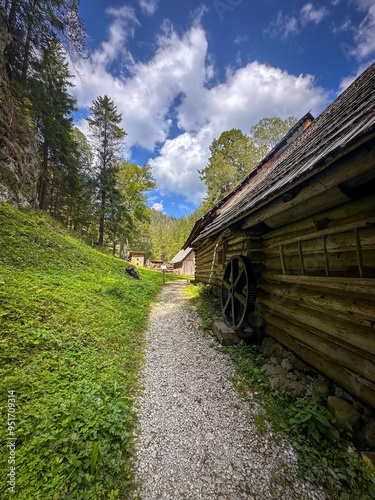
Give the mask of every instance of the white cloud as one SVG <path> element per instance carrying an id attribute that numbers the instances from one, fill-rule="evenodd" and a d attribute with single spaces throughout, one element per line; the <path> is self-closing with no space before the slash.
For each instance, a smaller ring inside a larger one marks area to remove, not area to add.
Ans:
<path id="1" fill-rule="evenodd" d="M 335 25 L 334 23 L 333 29 L 333 33 L 337 33 L 350 31 L 354 29 L 350 18 L 348 18 L 339 25 Z"/>
<path id="2" fill-rule="evenodd" d="M 203 28 L 190 28 L 181 38 L 174 32 L 172 27 L 165 24 L 163 33 L 157 38 L 157 49 L 153 58 L 146 63 L 133 61 L 129 53 L 125 61 L 125 67 L 129 76 L 122 76 L 116 77 L 110 72 L 110 68 L 105 64 L 104 57 L 99 57 L 102 51 L 102 47 L 93 53 L 90 58 L 82 63 L 82 70 L 85 75 L 82 82 L 77 81 L 76 86 L 73 91 L 81 107 L 89 107 L 93 99 L 99 95 L 108 94 L 114 101 L 123 115 L 123 126 L 128 133 L 127 142 L 130 146 L 137 144 L 152 151 L 157 143 L 163 143 L 167 138 L 172 121 L 170 110 L 175 98 L 179 95 L 199 95 L 206 81 L 212 73 L 212 68 L 205 66 L 205 59 L 207 51 L 207 42 Z M 117 48 L 118 54 L 123 53 L 124 49 Z"/>
<path id="3" fill-rule="evenodd" d="M 204 167 L 208 155 L 209 147 L 213 138 L 212 132 L 203 128 L 199 132 L 183 133 L 173 139 L 168 139 L 161 149 L 159 156 L 149 162 L 153 171 L 153 175 L 157 182 L 159 191 L 163 194 L 166 194 L 174 192 L 185 196 L 187 201 L 198 204 L 203 198 L 205 191 L 205 186 L 198 176 L 197 170 Z"/>
<path id="4" fill-rule="evenodd" d="M 319 112 L 327 101 L 327 97 L 324 91 L 315 85 L 314 78 L 310 75 L 291 75 L 284 71 L 257 62 L 253 62 L 229 75 L 227 82 L 207 90 L 202 88 L 199 93 L 199 105 L 196 104 L 196 95 L 187 95 L 184 101 L 177 111 L 179 125 L 186 131 L 173 139 L 168 139 L 160 150 L 158 157 L 150 161 L 155 179 L 163 193 L 175 192 L 186 196 L 191 202 L 199 203 L 204 193 L 204 184 L 198 179 L 197 171 L 202 169 L 206 165 L 209 155 L 209 147 L 214 138 L 218 138 L 223 131 L 233 128 L 239 128 L 246 132 L 263 117 L 279 115 L 285 118 L 291 115 L 301 116 L 311 109 L 315 112 Z"/>
<path id="5" fill-rule="evenodd" d="M 313 3 L 309 2 L 302 7 L 299 12 L 293 15 L 287 14 L 284 15 L 282 11 L 279 11 L 276 18 L 264 32 L 274 36 L 281 34 L 283 39 L 287 39 L 289 36 L 293 36 L 299 34 L 307 24 L 311 23 L 316 25 L 322 22 L 330 12 L 324 6 L 317 8 L 314 7 Z"/>
<path id="6" fill-rule="evenodd" d="M 354 40 L 357 45 L 352 54 L 359 60 L 363 60 L 369 57 L 375 53 L 375 4 L 374 0 L 365 2 L 364 0 L 358 2 L 360 8 L 364 9 L 366 4 L 368 7 L 367 14 L 360 24 L 354 35 Z"/>
<path id="7" fill-rule="evenodd" d="M 307 3 L 300 11 L 300 21 L 303 26 L 309 23 L 319 24 L 327 15 L 329 13 L 325 7 L 315 8 L 312 3 Z"/>
<path id="8" fill-rule="evenodd" d="M 234 41 L 233 43 L 236 44 L 240 44 L 249 40 L 248 36 L 246 35 L 237 35 L 237 36 Z"/>
<path id="9" fill-rule="evenodd" d="M 155 203 L 153 204 L 151 208 L 164 213 L 164 211 L 163 200 L 159 201 L 161 202 Z"/>
<path id="10" fill-rule="evenodd" d="M 374 5 L 374 0 L 356 0 L 356 2 L 358 6 L 361 10 L 366 10 L 370 8 L 370 7 Z"/>
<path id="11" fill-rule="evenodd" d="M 351 21 L 347 21 L 334 32 L 343 31 L 353 31 L 353 45 L 341 42 L 340 46 L 346 59 L 350 63 L 353 57 L 356 58 L 359 65 L 355 74 L 351 74 L 345 77 L 341 80 L 338 93 L 340 93 L 348 87 L 375 59 L 375 0 L 356 0 L 357 7 L 359 11 L 364 12 L 365 16 L 358 26 L 353 25 Z"/>
<path id="12" fill-rule="evenodd" d="M 147 14 L 149 15 L 153 15 L 157 9 L 158 0 L 140 0 L 139 2 L 141 10 Z"/>
<path id="13" fill-rule="evenodd" d="M 125 55 L 127 53 L 125 48 L 128 37 L 134 35 L 134 26 L 139 24 L 133 9 L 127 6 L 124 6 L 120 8 L 110 8 L 106 10 L 106 13 L 114 18 L 114 19 L 109 28 L 109 36 L 107 41 L 102 42 L 101 46 L 97 49 L 93 55 L 93 63 L 96 65 L 108 65 L 121 54 Z"/>
<path id="14" fill-rule="evenodd" d="M 98 95 L 109 95 L 114 101 L 123 117 L 122 125 L 128 134 L 126 138 L 127 149 L 139 145 L 151 151 L 158 150 L 158 156 L 149 161 L 161 195 L 173 192 L 185 196 L 188 201 L 199 204 L 204 194 L 204 186 L 197 171 L 206 165 L 212 140 L 219 137 L 224 130 L 239 128 L 246 132 L 263 117 L 279 115 L 285 118 L 292 114 L 300 117 L 311 109 L 315 112 L 320 111 L 327 102 L 327 97 L 322 88 L 316 86 L 314 79 L 311 75 L 292 75 L 287 72 L 256 61 L 238 69 L 228 69 L 225 81 L 212 86 L 210 79 L 215 75 L 214 66 L 207 55 L 208 45 L 206 33 L 196 21 L 183 35 L 177 35 L 170 23 L 164 23 L 162 31 L 156 41 L 156 49 L 152 58 L 145 62 L 135 62 L 126 47 L 126 42 L 138 23 L 133 11 L 120 9 L 108 11 L 114 18 L 110 27 L 108 40 L 82 62 L 83 80 L 77 80 L 73 92 L 81 109 L 89 106 Z M 168 137 L 173 123 L 179 127 L 181 133 L 176 137 Z M 117 77 L 111 73 L 111 67 L 115 64 L 123 69 Z"/>

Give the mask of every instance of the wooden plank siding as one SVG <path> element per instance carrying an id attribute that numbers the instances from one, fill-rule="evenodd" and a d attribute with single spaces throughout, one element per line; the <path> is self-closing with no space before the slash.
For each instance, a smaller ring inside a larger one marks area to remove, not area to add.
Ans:
<path id="1" fill-rule="evenodd" d="M 224 231 L 219 237 L 208 239 L 196 247 L 196 280 L 213 286 L 215 292 L 219 295 L 223 270 L 231 257 L 237 254 L 249 256 L 256 272 L 258 292 L 257 301 L 266 323 L 265 333 L 291 349 L 305 361 L 369 405 L 375 406 L 375 197 L 371 196 L 358 200 L 354 200 L 330 210 L 325 210 L 299 221 L 265 232 L 260 238 Z M 315 221 L 328 219 L 328 227 L 319 230 Z"/>
<path id="2" fill-rule="evenodd" d="M 193 276 L 195 273 L 195 253 L 191 252 L 184 260 L 182 264 L 182 274 L 186 276 Z"/>

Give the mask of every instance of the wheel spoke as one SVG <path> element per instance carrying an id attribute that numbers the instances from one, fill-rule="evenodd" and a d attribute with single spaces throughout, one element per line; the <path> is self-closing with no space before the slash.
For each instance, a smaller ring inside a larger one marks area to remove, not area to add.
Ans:
<path id="1" fill-rule="evenodd" d="M 231 299 L 231 295 L 229 295 L 225 305 L 223 309 L 224 313 L 225 313 L 229 304 Z"/>
<path id="2" fill-rule="evenodd" d="M 238 284 L 239 281 L 243 275 L 244 271 L 244 269 L 241 269 L 241 270 L 238 275 L 235 281 L 234 282 L 234 287 L 236 288 Z"/>
<path id="3" fill-rule="evenodd" d="M 228 290 L 230 291 L 231 289 L 231 285 L 229 281 L 230 280 L 228 280 L 224 278 L 223 281 L 223 283 Z"/>
<path id="4" fill-rule="evenodd" d="M 234 323 L 235 327 L 238 327 L 241 322 L 242 317 L 241 304 L 234 298 L 233 297 L 234 307 Z"/>
<path id="5" fill-rule="evenodd" d="M 245 295 L 235 291 L 234 296 L 245 308 L 247 304 L 246 296 Z"/>

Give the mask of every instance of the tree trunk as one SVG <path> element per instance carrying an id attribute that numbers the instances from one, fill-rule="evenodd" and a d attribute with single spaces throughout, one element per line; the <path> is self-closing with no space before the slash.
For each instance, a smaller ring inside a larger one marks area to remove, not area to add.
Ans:
<path id="1" fill-rule="evenodd" d="M 56 194 L 54 205 L 52 216 L 55 217 L 56 217 L 58 205 L 59 197 L 59 189 L 57 189 Z"/>
<path id="2" fill-rule="evenodd" d="M 112 252 L 113 256 L 115 256 L 116 250 L 116 244 L 113 240 L 113 248 Z"/>
<path id="3" fill-rule="evenodd" d="M 54 192 L 54 176 L 53 171 L 52 169 L 50 183 L 50 187 L 49 202 L 47 212 L 48 213 L 52 215 L 53 198 Z"/>
<path id="4" fill-rule="evenodd" d="M 48 144 L 45 142 L 43 146 L 43 151 L 42 172 L 40 181 L 39 194 L 39 208 L 43 210 L 45 206 L 46 189 L 47 185 L 48 162 Z"/>
<path id="5" fill-rule="evenodd" d="M 119 254 L 119 258 L 124 260 L 125 259 L 124 244 L 123 242 L 120 242 Z"/>
<path id="6" fill-rule="evenodd" d="M 126 239 L 126 245 L 125 256 L 125 260 L 127 260 L 128 256 L 128 239 Z"/>
<path id="7" fill-rule="evenodd" d="M 102 190 L 101 201 L 101 207 L 99 223 L 99 227 L 98 244 L 99 246 L 103 246 L 104 240 L 104 215 L 106 198 L 106 194 L 104 189 Z"/>

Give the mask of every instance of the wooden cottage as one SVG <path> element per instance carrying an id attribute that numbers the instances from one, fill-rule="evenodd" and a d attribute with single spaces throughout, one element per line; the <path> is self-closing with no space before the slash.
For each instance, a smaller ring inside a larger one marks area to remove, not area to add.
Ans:
<path id="1" fill-rule="evenodd" d="M 316 119 L 308 114 L 299 121 L 276 147 L 223 199 L 197 221 L 185 245 L 194 249 L 196 254 L 196 280 L 211 285 L 220 296 L 225 321 L 245 337 L 267 335 L 281 342 L 308 363 L 361 400 L 375 408 L 375 62 Z"/>
<path id="2" fill-rule="evenodd" d="M 179 251 L 175 257 L 171 261 L 174 266 L 174 273 L 181 274 L 187 276 L 193 276 L 195 273 L 195 254 L 192 248 L 188 247 L 188 248 Z"/>
<path id="3" fill-rule="evenodd" d="M 130 251 L 129 253 L 129 257 L 128 257 L 133 265 L 135 265 L 143 267 L 145 266 L 145 260 L 147 253 L 145 252 L 138 252 Z"/>

